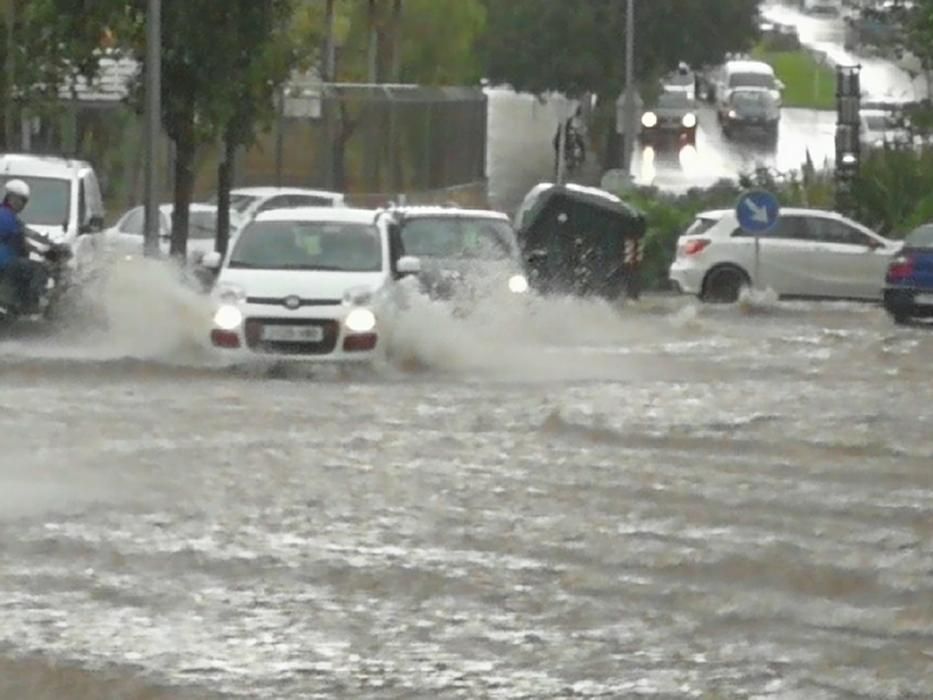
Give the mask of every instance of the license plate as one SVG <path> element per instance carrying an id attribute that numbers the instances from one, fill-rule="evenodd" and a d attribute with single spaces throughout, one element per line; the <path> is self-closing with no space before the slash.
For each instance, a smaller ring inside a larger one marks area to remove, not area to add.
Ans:
<path id="1" fill-rule="evenodd" d="M 933 294 L 916 294 L 914 301 L 916 304 L 927 305 L 933 305 Z"/>
<path id="2" fill-rule="evenodd" d="M 324 338 L 324 329 L 319 326 L 282 326 L 268 325 L 263 327 L 262 334 L 262 339 L 266 341 L 281 342 L 321 342 Z"/>

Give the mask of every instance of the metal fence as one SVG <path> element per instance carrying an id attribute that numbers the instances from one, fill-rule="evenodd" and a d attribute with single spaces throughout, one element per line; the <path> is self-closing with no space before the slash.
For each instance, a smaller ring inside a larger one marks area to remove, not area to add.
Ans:
<path id="1" fill-rule="evenodd" d="M 236 186 L 265 185 L 300 186 L 332 189 L 347 193 L 350 201 L 369 205 L 403 197 L 412 201 L 458 200 L 480 205 L 486 201 L 487 97 L 480 88 L 336 84 L 290 94 L 280 101 L 278 118 L 251 146 L 238 152 L 233 177 Z M 110 209 L 123 209 L 142 200 L 144 149 L 142 117 L 121 102 L 67 101 L 32 115 L 24 148 L 33 152 L 74 156 L 91 161 L 99 171 Z M 198 155 L 194 197 L 208 198 L 216 189 L 218 147 L 205 147 Z M 172 147 L 166 138 L 163 144 L 163 201 L 170 201 L 172 194 Z"/>

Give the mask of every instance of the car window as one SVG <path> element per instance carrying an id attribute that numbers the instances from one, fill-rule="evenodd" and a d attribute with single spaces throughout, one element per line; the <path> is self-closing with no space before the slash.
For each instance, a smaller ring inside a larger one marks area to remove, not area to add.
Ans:
<path id="1" fill-rule="evenodd" d="M 0 187 L 11 179 L 22 179 L 30 186 L 31 194 L 28 204 L 19 216 L 26 225 L 53 226 L 61 226 L 70 221 L 71 201 L 71 181 L 66 179 L 38 177 L 23 177 L 10 174 L 0 179 Z"/>
<path id="2" fill-rule="evenodd" d="M 329 270 L 349 272 L 376 272 L 382 268 L 382 249 L 378 230 L 373 225 L 336 222 L 317 222 L 276 221 L 252 223 L 239 235 L 228 265 L 233 268 L 312 270 Z"/>
<path id="3" fill-rule="evenodd" d="M 716 225 L 719 219 L 707 217 L 697 217 L 689 227 L 684 231 L 683 236 L 687 236 L 700 235 Z"/>
<path id="4" fill-rule="evenodd" d="M 760 235 L 763 238 L 789 240 L 808 240 L 809 236 L 804 220 L 798 216 L 781 215 L 772 229 Z M 742 229 L 738 229 L 733 233 L 733 237 L 754 237 L 755 234 L 749 233 Z"/>
<path id="5" fill-rule="evenodd" d="M 121 233 L 142 236 L 144 233 L 145 211 L 141 206 L 129 211 L 119 229 Z"/>
<path id="6" fill-rule="evenodd" d="M 747 72 L 735 73 L 729 77 L 729 87 L 755 87 L 771 89 L 775 87 L 775 82 L 774 77 L 765 73 Z"/>
<path id="7" fill-rule="evenodd" d="M 905 242 L 906 246 L 921 247 L 933 247 L 933 224 L 926 224 L 919 227 L 913 231 L 906 237 Z"/>
<path id="8" fill-rule="evenodd" d="M 217 225 L 216 214 L 214 211 L 191 211 L 189 215 L 189 239 L 203 240 L 215 238 Z"/>
<path id="9" fill-rule="evenodd" d="M 285 196 L 277 196 L 271 198 L 261 205 L 258 211 L 261 212 L 277 209 L 286 208 L 290 208 L 289 201 L 289 197 Z"/>
<path id="10" fill-rule="evenodd" d="M 308 195 L 291 195 L 286 198 L 289 207 L 333 207 L 333 200 L 328 198 Z"/>
<path id="11" fill-rule="evenodd" d="M 460 259 L 500 259 L 508 257 L 512 252 L 510 244 L 513 229 L 505 222 L 487 219 L 475 219 L 447 217 L 420 217 L 403 223 L 401 234 L 403 247 L 406 255 L 433 258 Z"/>
<path id="12" fill-rule="evenodd" d="M 864 247 L 870 244 L 871 240 L 867 235 L 844 223 L 836 220 L 820 217 L 810 217 L 807 221 L 807 227 L 810 233 L 810 238 L 818 242 L 854 245 Z"/>

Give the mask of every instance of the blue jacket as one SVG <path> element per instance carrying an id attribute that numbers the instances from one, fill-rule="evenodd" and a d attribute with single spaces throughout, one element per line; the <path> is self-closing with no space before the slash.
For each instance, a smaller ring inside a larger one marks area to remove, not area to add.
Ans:
<path id="1" fill-rule="evenodd" d="M 9 207 L 5 205 L 0 205 L 0 270 L 9 266 L 11 262 L 23 256 L 26 246 L 24 227 L 16 213 Z"/>

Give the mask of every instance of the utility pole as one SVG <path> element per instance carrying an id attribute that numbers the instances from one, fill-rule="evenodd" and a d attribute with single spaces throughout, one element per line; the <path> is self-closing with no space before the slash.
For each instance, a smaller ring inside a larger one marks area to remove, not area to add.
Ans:
<path id="1" fill-rule="evenodd" d="M 13 146 L 15 130 L 14 126 L 15 114 L 13 94 L 16 72 L 15 68 L 14 31 L 16 16 L 16 0 L 6 0 L 6 14 L 5 18 L 6 26 L 6 51 L 5 60 L 7 91 L 5 109 L 5 148 L 9 151 L 13 150 Z"/>
<path id="2" fill-rule="evenodd" d="M 325 19 L 326 32 L 325 49 L 325 57 L 323 82 L 328 83 L 335 82 L 336 51 L 335 22 L 335 0 L 326 0 Z"/>
<path id="3" fill-rule="evenodd" d="M 625 61 L 626 75 L 623 111 L 624 116 L 623 139 L 623 154 L 621 166 L 625 173 L 630 172 L 632 158 L 638 125 L 634 63 L 634 0 L 627 0 L 626 17 L 626 57 Z"/>
<path id="4" fill-rule="evenodd" d="M 158 163 L 159 157 L 159 143 L 161 131 L 161 0 L 148 0 L 148 8 L 146 22 L 146 83 L 145 87 L 146 97 L 145 119 L 146 123 L 145 206 L 144 245 L 144 254 L 151 257 L 159 254 L 160 228 Z"/>

